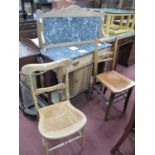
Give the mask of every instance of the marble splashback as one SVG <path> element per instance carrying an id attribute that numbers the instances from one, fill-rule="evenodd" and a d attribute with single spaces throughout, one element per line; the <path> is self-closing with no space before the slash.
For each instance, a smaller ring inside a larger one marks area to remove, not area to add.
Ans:
<path id="1" fill-rule="evenodd" d="M 43 19 L 44 31 L 44 36 L 46 45 L 51 44 L 56 44 L 70 42 L 76 42 L 85 41 L 94 40 L 99 37 L 100 32 L 102 24 L 102 22 L 101 17 L 47 17 Z"/>

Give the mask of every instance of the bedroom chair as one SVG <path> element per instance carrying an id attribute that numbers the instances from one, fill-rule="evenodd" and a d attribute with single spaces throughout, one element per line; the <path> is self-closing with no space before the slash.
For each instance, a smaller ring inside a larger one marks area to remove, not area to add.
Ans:
<path id="1" fill-rule="evenodd" d="M 111 93 L 110 97 L 106 103 L 105 121 L 109 120 L 108 119 L 108 115 L 109 115 L 112 104 L 116 103 L 122 100 L 125 100 L 124 104 L 123 113 L 123 115 L 126 111 L 128 103 L 129 98 L 131 94 L 132 90 L 134 86 L 134 81 L 133 81 L 122 75 L 114 70 L 115 68 L 116 61 L 117 57 L 117 49 L 118 39 L 116 38 L 115 40 L 114 47 L 111 52 L 102 52 L 102 53 L 98 51 L 98 43 L 102 41 L 101 40 L 97 40 L 96 43 L 96 51 L 94 55 L 94 68 L 93 79 L 92 89 L 94 89 L 97 80 L 101 85 L 102 86 L 104 86 L 104 92 L 101 91 L 99 92 L 104 94 L 108 88 L 111 92 Z M 99 62 L 104 62 L 104 72 L 100 74 L 98 74 L 98 63 L 101 63 Z M 115 98 L 116 99 L 115 102 L 113 102 Z M 101 89 L 102 91 L 102 88 Z"/>
<path id="2" fill-rule="evenodd" d="M 45 151 L 45 155 L 48 155 L 48 152 L 56 149 L 63 146 L 68 143 L 70 143 L 78 139 L 82 138 L 82 143 L 84 140 L 84 129 L 87 121 L 86 117 L 81 111 L 77 109 L 73 106 L 72 105 L 69 100 L 68 73 L 67 68 L 71 63 L 71 61 L 67 59 L 63 59 L 61 60 L 48 63 L 38 64 L 30 64 L 23 66 L 22 71 L 22 73 L 28 76 L 29 77 L 30 85 L 34 102 L 36 111 L 37 111 L 39 121 L 38 126 L 39 131 L 42 137 Z M 42 74 L 48 71 L 52 70 L 56 72 L 58 81 L 58 84 L 52 86 L 41 88 L 36 88 L 36 86 L 34 86 L 33 79 L 34 76 Z M 58 95 L 59 93 L 62 100 L 62 96 L 66 96 L 66 97 L 65 101 L 59 101 L 59 103 L 55 103 L 55 104 L 39 108 L 37 98 L 40 94 L 52 92 L 54 91 L 58 91 Z M 72 135 L 77 134 L 75 133 L 80 133 L 75 137 L 57 145 L 50 148 L 48 146 L 48 140 L 57 140 L 65 138 Z M 62 90 L 65 90 L 65 93 L 62 95 Z"/>

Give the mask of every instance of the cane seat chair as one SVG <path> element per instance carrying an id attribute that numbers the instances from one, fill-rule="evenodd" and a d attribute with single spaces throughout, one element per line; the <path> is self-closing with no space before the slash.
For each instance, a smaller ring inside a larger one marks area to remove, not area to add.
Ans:
<path id="1" fill-rule="evenodd" d="M 84 129 L 87 121 L 86 117 L 81 111 L 77 109 L 73 106 L 72 105 L 69 100 L 68 79 L 68 73 L 67 68 L 71 63 L 71 61 L 67 59 L 63 59 L 61 60 L 48 63 L 40 64 L 31 64 L 25 65 L 22 69 L 22 73 L 29 76 L 30 84 L 36 111 L 37 111 L 39 120 L 38 127 L 40 133 L 42 137 L 45 150 L 45 155 L 48 155 L 48 152 L 56 149 L 66 144 L 81 138 L 84 139 Z M 47 71 L 52 70 L 57 73 L 58 84 L 57 84 L 53 86 L 41 88 L 35 88 L 34 84 L 33 83 L 33 76 L 47 72 Z M 37 100 L 37 96 L 41 94 L 46 93 L 52 92 L 54 91 L 58 91 L 61 100 L 62 99 L 64 98 L 61 96 L 65 96 L 66 96 L 65 100 L 61 101 L 57 103 L 40 108 L 38 105 Z M 54 146 L 51 148 L 48 147 L 48 142 L 49 140 L 53 140 L 65 138 L 72 135 L 78 133 L 78 135 L 64 142 Z"/>
<path id="2" fill-rule="evenodd" d="M 94 80 L 92 88 L 94 88 L 97 80 L 101 85 L 101 86 L 104 86 L 104 90 L 102 89 L 103 87 L 101 89 L 100 93 L 102 92 L 103 94 L 103 96 L 108 88 L 111 92 L 111 93 L 110 97 L 106 103 L 105 121 L 109 120 L 108 119 L 108 115 L 109 115 L 112 104 L 119 102 L 122 100 L 125 100 L 124 104 L 123 113 L 123 114 L 126 112 L 128 101 L 132 91 L 132 89 L 134 86 L 134 81 L 133 81 L 114 70 L 116 65 L 117 54 L 117 49 L 118 39 L 116 38 L 114 43 L 114 47 L 112 48 L 111 52 L 104 52 L 100 53 L 98 50 L 98 44 L 96 44 L 96 51 L 94 55 L 94 76 L 93 74 Z M 98 63 L 101 63 L 99 62 L 104 62 L 104 72 L 99 74 L 98 73 Z M 99 40 L 95 42 L 101 42 L 101 40 Z"/>

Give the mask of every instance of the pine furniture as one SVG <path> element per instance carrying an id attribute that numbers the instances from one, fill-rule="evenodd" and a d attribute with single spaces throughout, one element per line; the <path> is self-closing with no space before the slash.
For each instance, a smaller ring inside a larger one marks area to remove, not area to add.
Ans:
<path id="1" fill-rule="evenodd" d="M 91 12 L 84 8 L 80 8 L 79 6 L 72 6 L 59 10 L 53 10 L 44 14 L 41 10 L 37 10 L 37 26 L 38 30 L 39 44 L 41 55 L 49 61 L 54 61 L 59 60 L 63 58 L 67 58 L 72 60 L 72 64 L 69 69 L 70 85 L 70 92 L 71 98 L 82 92 L 89 89 L 89 84 L 91 79 L 92 71 L 93 54 L 95 51 L 95 42 L 96 38 L 100 38 L 103 36 L 101 29 L 104 19 L 100 13 Z M 105 43 L 99 45 L 99 49 L 103 52 L 111 48 L 110 44 Z"/>
<path id="2" fill-rule="evenodd" d="M 35 107 L 39 121 L 38 126 L 39 132 L 42 136 L 45 153 L 45 155 L 48 155 L 48 152 L 56 149 L 74 141 L 81 138 L 83 139 L 82 142 L 84 142 L 84 130 L 87 120 L 85 115 L 80 111 L 73 106 L 71 104 L 69 100 L 70 99 L 69 94 L 69 87 L 68 83 L 69 83 L 67 67 L 71 65 L 71 61 L 67 59 L 61 59 L 63 60 L 48 63 L 40 64 L 30 64 L 23 66 L 21 70 L 24 75 L 26 76 L 29 81 L 31 92 L 32 94 Z M 35 76 L 37 76 L 51 70 L 54 70 L 57 74 L 58 82 L 59 83 L 53 86 L 43 87 L 41 87 L 37 88 L 33 80 Z M 38 99 L 39 95 L 48 93 L 53 91 L 57 91 L 59 95 L 59 102 L 49 106 L 41 107 L 38 104 Z M 76 134 L 77 132 L 78 134 L 79 135 L 75 137 L 57 145 L 52 147 L 53 148 L 49 148 L 48 143 L 49 140 L 59 140 Z"/>

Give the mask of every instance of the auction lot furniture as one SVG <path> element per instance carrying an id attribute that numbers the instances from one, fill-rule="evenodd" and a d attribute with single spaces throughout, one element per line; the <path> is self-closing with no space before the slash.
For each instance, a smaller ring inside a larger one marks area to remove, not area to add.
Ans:
<path id="1" fill-rule="evenodd" d="M 92 72 L 93 56 L 93 52 L 95 52 L 95 40 L 102 37 L 101 26 L 102 28 L 103 19 L 102 15 L 98 13 L 88 11 L 85 9 L 79 9 L 79 7 L 75 7 L 73 8 L 69 7 L 70 9 L 53 10 L 53 11 L 44 14 L 41 10 L 37 12 L 38 19 L 37 24 L 38 28 L 39 44 L 41 55 L 49 61 L 54 61 L 59 60 L 63 58 L 68 58 L 72 60 L 72 64 L 69 69 L 70 89 L 70 96 L 73 97 L 83 91 L 88 90 Z M 103 52 L 110 49 L 111 45 L 107 43 L 99 44 L 99 48 L 100 52 Z"/>
<path id="2" fill-rule="evenodd" d="M 100 93 L 105 93 L 106 89 L 108 89 L 112 92 L 111 93 L 109 100 L 106 103 L 105 121 L 109 120 L 108 119 L 108 115 L 109 115 L 112 104 L 119 102 L 122 100 L 126 101 L 124 103 L 123 113 L 125 113 L 127 108 L 129 98 L 131 94 L 132 90 L 132 89 L 134 86 L 134 82 L 131 80 L 115 71 L 114 72 L 115 67 L 115 63 L 117 54 L 116 52 L 117 50 L 117 46 L 118 40 L 116 39 L 115 43 L 114 48 L 112 51 L 101 53 L 98 52 L 98 42 L 100 42 L 100 40 L 97 41 L 96 46 L 96 51 L 94 55 L 94 76 L 93 89 L 96 82 L 97 81 L 98 81 L 102 84 L 100 85 L 105 87 L 105 88 L 104 92 L 100 91 Z M 100 62 L 104 62 L 105 65 L 103 73 L 98 74 L 98 63 L 102 63 Z"/>
<path id="3" fill-rule="evenodd" d="M 41 11 L 38 12 L 38 20 L 37 22 L 38 26 L 38 30 L 39 42 L 40 50 L 38 47 L 38 53 L 41 53 L 37 57 L 37 63 L 41 62 L 42 63 L 50 62 L 59 60 L 64 58 L 68 58 L 72 61 L 72 65 L 68 68 L 69 74 L 69 86 L 70 96 L 73 97 L 82 92 L 89 89 L 89 85 L 92 74 L 93 58 L 93 52 L 95 52 L 95 39 L 99 37 L 103 20 L 100 14 L 88 12 L 87 10 L 83 9 L 80 11 L 74 10 L 72 11 L 70 10 L 63 9 L 59 11 L 57 10 L 46 13 L 44 13 Z M 52 82 L 57 80 L 55 76 L 52 72 L 48 77 L 46 76 L 47 82 L 44 84 L 47 86 L 51 84 L 56 84 Z M 101 52 L 108 50 L 112 47 L 109 43 L 99 44 Z M 24 64 L 24 58 L 22 58 L 19 64 Z M 50 95 L 48 98 L 48 103 L 50 103 Z M 38 58 L 41 58 L 41 61 L 38 61 Z M 81 22 L 84 23 L 82 27 Z M 89 33 L 93 31 L 95 33 Z"/>
<path id="4" fill-rule="evenodd" d="M 61 59 L 63 60 L 48 63 L 40 64 L 30 64 L 23 66 L 21 70 L 23 75 L 27 76 L 28 81 L 29 81 L 33 99 L 36 111 L 39 119 L 39 123 L 38 125 L 39 131 L 43 139 L 43 143 L 45 150 L 45 155 L 48 155 L 48 152 L 56 149 L 63 146 L 64 145 L 74 141 L 80 138 L 84 138 L 84 129 L 87 120 L 85 115 L 80 111 L 71 105 L 70 101 L 69 100 L 68 73 L 67 68 L 70 64 L 71 66 L 71 61 L 66 59 Z M 52 86 L 37 88 L 34 84 L 34 79 L 33 81 L 34 76 L 36 76 L 44 73 L 51 70 L 54 70 L 57 74 L 58 82 L 59 83 L 53 86 Z M 38 97 L 39 95 L 48 93 L 54 91 L 58 91 L 60 96 L 60 99 L 58 103 L 44 107 L 39 107 L 38 102 Z M 79 135 L 71 139 L 57 145 L 51 148 L 48 147 L 48 140 L 56 140 L 65 138 L 75 134 L 78 133 Z M 62 92 L 64 95 L 65 94 L 65 100 L 62 101 Z M 63 89 L 66 93 L 63 93 Z"/>
<path id="5" fill-rule="evenodd" d="M 27 56 L 20 57 L 20 70 L 23 65 L 30 63 L 44 63 L 59 60 L 63 58 L 68 58 L 72 60 L 72 64 L 69 68 L 69 85 L 70 97 L 73 97 L 86 90 L 90 89 L 90 83 L 92 74 L 93 62 L 93 54 L 95 51 L 95 38 L 102 38 L 102 32 L 100 32 L 101 26 L 103 21 L 103 17 L 98 13 L 92 13 L 85 10 L 87 9 L 82 9 L 81 11 L 73 12 L 76 14 L 72 14 L 71 10 L 63 9 L 60 11 L 52 11 L 44 14 L 40 11 L 38 21 L 38 27 L 43 29 L 38 29 L 39 43 L 40 48 L 35 48 L 36 54 L 32 54 L 34 52 L 29 52 L 31 54 Z M 118 43 L 118 47 L 124 45 L 129 41 L 134 41 L 129 39 L 133 37 L 134 33 L 126 33 L 117 35 L 119 39 Z M 57 83 L 57 81 L 54 71 L 45 76 L 46 80 L 43 86 L 53 85 Z M 111 49 L 111 44 L 105 43 L 99 43 L 99 52 L 103 53 Z M 31 51 L 31 47 L 33 47 L 33 42 L 27 39 L 22 39 L 27 41 L 29 46 L 26 51 Z M 111 43 L 115 41 L 115 36 L 110 36 L 105 38 L 111 42 Z M 50 105 L 51 101 L 51 97 L 49 94 L 46 100 Z M 48 29 L 54 30 L 48 33 Z M 90 33 L 94 32 L 94 36 Z M 39 79 L 37 84 L 40 84 Z M 69 24 L 66 26 L 65 28 L 65 24 Z M 89 28 L 92 26 L 94 28 Z M 82 41 L 79 39 L 83 39 Z"/>

